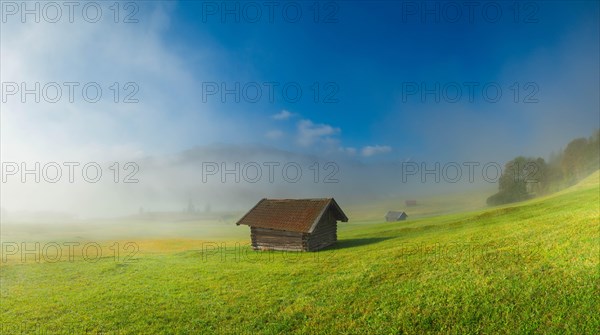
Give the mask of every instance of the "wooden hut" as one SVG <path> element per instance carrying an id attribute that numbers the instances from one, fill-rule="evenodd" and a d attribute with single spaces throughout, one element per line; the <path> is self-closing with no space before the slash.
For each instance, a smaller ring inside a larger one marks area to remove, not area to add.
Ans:
<path id="1" fill-rule="evenodd" d="M 254 250 L 272 250 L 315 251 L 335 244 L 337 240 L 337 221 L 348 222 L 347 217 L 333 198 L 324 198 L 322 199 L 262 199 L 246 214 L 235 224 L 240 225 L 249 225 L 251 232 L 251 242 Z"/>
<path id="2" fill-rule="evenodd" d="M 387 222 L 401 221 L 406 220 L 407 216 L 408 217 L 406 213 L 402 211 L 390 211 L 386 214 L 385 218 Z"/>

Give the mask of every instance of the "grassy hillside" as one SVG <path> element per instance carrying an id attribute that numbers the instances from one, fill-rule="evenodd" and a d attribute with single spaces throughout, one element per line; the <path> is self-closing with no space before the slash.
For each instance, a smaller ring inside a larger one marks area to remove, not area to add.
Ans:
<path id="1" fill-rule="evenodd" d="M 481 209 L 486 207 L 486 198 L 491 194 L 496 192 L 497 185 L 493 184 L 485 187 L 474 188 L 468 191 L 462 191 L 450 194 L 440 194 L 415 197 L 411 198 L 417 201 L 417 206 L 405 206 L 405 200 L 410 199 L 406 197 L 399 197 L 385 198 L 374 201 L 366 201 L 349 206 L 343 203 L 345 212 L 355 221 L 357 220 L 375 222 L 382 221 L 386 213 L 390 210 L 395 210 L 406 211 L 410 219 L 421 218 Z"/>
<path id="2" fill-rule="evenodd" d="M 2 335 L 41 329 L 49 333 L 132 334 L 256 334 L 383 334 L 440 332 L 447 333 L 600 333 L 600 299 L 599 172 L 577 185 L 551 196 L 513 205 L 402 222 L 369 224 L 354 222 L 340 225 L 338 247 L 315 253 L 257 252 L 249 250 L 247 238 L 237 235 L 229 239 L 200 240 L 186 239 L 140 240 L 129 246 L 123 241 L 101 243 L 102 257 L 96 260 L 93 248 L 84 260 L 77 245 L 71 262 L 65 254 L 59 262 L 49 262 L 47 257 L 37 264 L 30 256 L 24 263 L 20 258 L 21 254 L 3 255 L 0 274 Z M 132 258 L 126 257 L 139 248 Z"/>

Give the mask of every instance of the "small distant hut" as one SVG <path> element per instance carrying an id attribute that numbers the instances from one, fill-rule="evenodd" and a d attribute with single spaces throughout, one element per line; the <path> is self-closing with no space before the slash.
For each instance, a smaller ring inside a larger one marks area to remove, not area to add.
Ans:
<path id="1" fill-rule="evenodd" d="M 337 221 L 348 222 L 347 217 L 333 198 L 325 198 L 321 199 L 262 199 L 246 214 L 235 224 L 250 226 L 252 247 L 255 250 L 316 251 L 337 243 Z"/>
<path id="2" fill-rule="evenodd" d="M 405 202 L 406 206 L 415 206 L 417 205 L 417 201 L 415 200 L 406 200 Z"/>
<path id="3" fill-rule="evenodd" d="M 385 218 L 387 222 L 401 221 L 406 220 L 407 216 L 408 217 L 406 213 L 402 211 L 390 211 L 386 214 Z"/>

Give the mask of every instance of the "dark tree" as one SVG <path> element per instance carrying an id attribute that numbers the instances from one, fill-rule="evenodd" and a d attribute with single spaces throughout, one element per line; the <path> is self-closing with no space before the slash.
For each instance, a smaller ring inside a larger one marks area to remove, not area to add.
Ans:
<path id="1" fill-rule="evenodd" d="M 503 173 L 499 179 L 499 192 L 486 200 L 489 205 L 496 205 L 524 200 L 530 198 L 533 193 L 541 193 L 545 187 L 547 182 L 546 178 L 548 173 L 547 163 L 541 158 L 528 158 L 520 156 L 506 163 Z"/>
<path id="2" fill-rule="evenodd" d="M 520 156 L 512 160 L 506 164 L 502 175 L 499 180 L 499 191 L 487 199 L 488 205 L 495 205 L 524 200 L 536 195 L 552 192 L 574 184 L 600 168 L 600 128 L 589 138 L 579 138 L 570 142 L 564 150 L 557 153 L 551 153 L 548 164 L 541 158 L 534 159 Z"/>

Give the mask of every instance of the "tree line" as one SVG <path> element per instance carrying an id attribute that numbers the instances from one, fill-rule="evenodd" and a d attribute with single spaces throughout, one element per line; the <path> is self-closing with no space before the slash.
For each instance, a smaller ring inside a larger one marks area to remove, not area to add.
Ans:
<path id="1" fill-rule="evenodd" d="M 574 184 L 596 171 L 600 168 L 600 129 L 597 129 L 591 137 L 574 139 L 562 150 L 557 154 L 552 154 L 547 161 L 540 157 L 529 157 L 519 156 L 506 163 L 503 173 L 498 182 L 499 186 L 498 192 L 487 199 L 487 205 L 497 205 L 525 200 L 537 196 L 554 192 Z"/>

